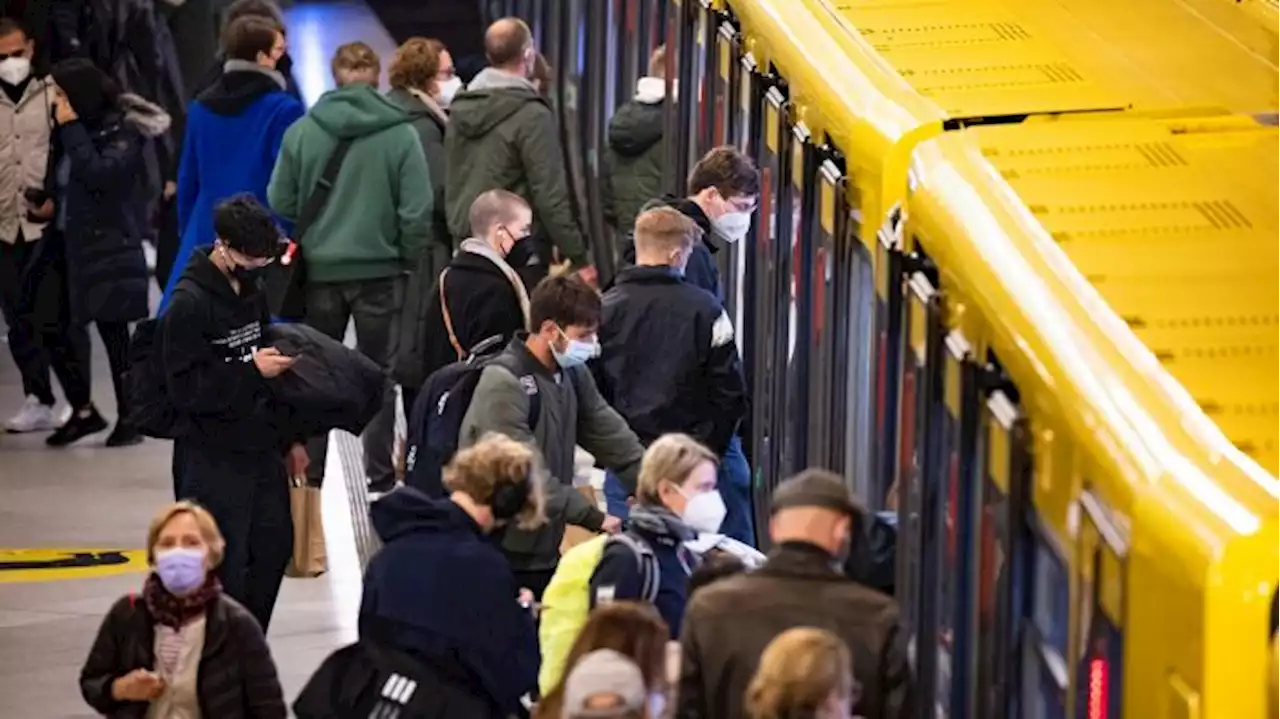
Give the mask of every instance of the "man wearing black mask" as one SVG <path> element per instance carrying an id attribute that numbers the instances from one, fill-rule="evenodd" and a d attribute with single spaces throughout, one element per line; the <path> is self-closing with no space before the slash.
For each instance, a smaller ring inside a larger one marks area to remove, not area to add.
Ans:
<path id="1" fill-rule="evenodd" d="M 161 317 L 156 336 L 164 370 L 166 391 L 179 414 L 184 432 L 174 443 L 173 469 L 180 499 L 193 499 L 212 512 L 226 539 L 226 552 L 218 569 L 225 591 L 254 613 L 265 633 L 293 545 L 287 470 L 295 476 L 305 472 L 306 450 L 280 434 L 276 408 L 265 381 L 290 370 L 295 360 L 263 344 L 263 332 L 270 319 L 256 275 L 279 254 L 280 234 L 270 213 L 249 195 L 236 196 L 219 204 L 214 213 L 215 244 L 196 249 L 176 286 L 168 311 Z"/>
<path id="2" fill-rule="evenodd" d="M 271 0 L 236 0 L 227 8 L 223 21 L 223 31 L 235 21 L 243 17 L 258 17 L 272 22 L 281 34 L 287 34 L 283 14 L 277 4 Z M 195 98 L 215 83 L 222 76 L 227 58 L 224 54 L 219 54 L 202 78 L 187 89 L 190 98 Z M 285 79 L 287 91 L 302 103 L 299 87 L 292 72 L 292 60 L 286 49 L 276 62 L 275 68 Z"/>
<path id="3" fill-rule="evenodd" d="M 0 138 L 0 233 L 0 305 L 8 331 L 9 349 L 20 372 L 26 400 L 17 414 L 6 422 L 5 429 L 13 433 L 52 430 L 61 424 L 61 417 L 56 413 L 47 354 L 27 317 L 21 316 L 23 276 L 42 235 L 45 222 L 52 217 L 52 203 L 42 191 L 50 144 L 51 110 L 54 94 L 52 86 L 45 78 L 34 77 L 32 71 L 35 43 L 20 24 L 8 18 L 0 20 L 0 123 L 14 131 Z"/>

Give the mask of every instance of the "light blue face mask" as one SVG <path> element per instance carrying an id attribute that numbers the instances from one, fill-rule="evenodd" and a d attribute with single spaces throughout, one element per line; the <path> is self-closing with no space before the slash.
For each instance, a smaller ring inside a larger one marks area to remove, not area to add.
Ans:
<path id="1" fill-rule="evenodd" d="M 581 366 L 599 354 L 599 347 L 597 342 L 594 338 L 590 341 L 570 339 L 563 330 L 558 328 L 561 335 L 567 342 L 564 352 L 559 351 L 552 345 L 551 350 L 558 365 L 566 370 Z"/>

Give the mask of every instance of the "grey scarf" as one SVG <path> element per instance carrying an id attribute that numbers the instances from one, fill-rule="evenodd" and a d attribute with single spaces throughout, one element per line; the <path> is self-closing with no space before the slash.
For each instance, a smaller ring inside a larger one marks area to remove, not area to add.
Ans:
<path id="1" fill-rule="evenodd" d="M 257 72 L 269 77 L 283 90 L 287 90 L 287 83 L 282 73 L 276 70 L 267 68 L 250 61 L 235 59 L 228 59 L 224 62 L 223 69 L 224 72 Z"/>

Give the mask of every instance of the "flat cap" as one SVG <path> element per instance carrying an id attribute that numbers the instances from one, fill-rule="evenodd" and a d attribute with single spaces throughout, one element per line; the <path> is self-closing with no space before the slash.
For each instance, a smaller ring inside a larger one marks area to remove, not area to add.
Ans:
<path id="1" fill-rule="evenodd" d="M 864 511 L 840 476 L 832 472 L 821 469 L 808 469 L 782 482 L 774 491 L 770 508 L 771 514 L 785 509 L 805 507 L 822 508 L 845 514 L 855 518 L 860 518 Z"/>

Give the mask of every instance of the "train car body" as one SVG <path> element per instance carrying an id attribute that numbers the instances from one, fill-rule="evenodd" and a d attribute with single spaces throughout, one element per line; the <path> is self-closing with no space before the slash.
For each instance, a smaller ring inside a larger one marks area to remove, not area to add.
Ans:
<path id="1" fill-rule="evenodd" d="M 680 90 L 665 120 L 666 186 L 679 195 L 688 169 L 710 147 L 732 143 L 757 160 L 763 194 L 751 236 L 718 254 L 752 394 L 748 439 L 760 527 L 775 483 L 807 465 L 838 470 L 870 505 L 899 511 L 897 592 L 928 717 L 1232 718 L 1262 716 L 1268 704 L 1277 570 L 1276 343 L 1277 237 L 1275 5 L 1265 0 L 1072 0 L 514 0 L 504 9 L 527 18 L 558 72 L 552 98 L 566 126 L 566 158 L 603 275 L 614 263 L 594 205 L 606 119 L 627 96 L 649 50 L 665 41 L 669 88 Z"/>

